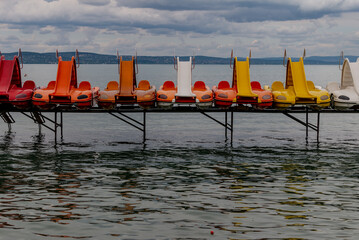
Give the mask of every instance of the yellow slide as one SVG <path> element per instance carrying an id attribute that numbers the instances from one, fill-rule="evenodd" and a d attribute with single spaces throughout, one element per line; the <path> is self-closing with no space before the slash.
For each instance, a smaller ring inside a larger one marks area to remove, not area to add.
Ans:
<path id="1" fill-rule="evenodd" d="M 277 108 L 287 108 L 293 105 L 300 104 L 309 105 L 313 108 L 320 109 L 329 106 L 330 102 L 329 95 L 327 91 L 315 88 L 313 82 L 306 80 L 304 68 L 303 58 L 300 58 L 299 62 L 292 62 L 291 58 L 288 58 L 287 64 L 286 81 L 286 85 L 284 89 L 282 82 L 278 81 L 273 82 L 272 87 L 272 91 L 274 98 L 274 106 Z"/>
<path id="2" fill-rule="evenodd" d="M 234 62 L 234 74 L 233 78 L 234 82 L 234 86 L 237 86 L 237 101 L 239 97 L 249 98 L 247 97 L 254 98 L 258 98 L 258 95 L 252 92 L 251 84 L 250 82 L 249 63 L 249 59 L 247 56 L 246 61 L 238 61 L 236 56 Z"/>
<path id="3" fill-rule="evenodd" d="M 297 98 L 296 103 L 301 103 L 299 102 L 304 101 L 306 103 L 312 102 L 315 103 L 316 98 L 314 95 L 310 94 L 307 84 L 304 68 L 303 60 L 304 59 L 300 58 L 299 62 L 292 62 L 290 57 L 288 61 L 286 84 L 286 88 L 293 86 L 296 97 Z"/>

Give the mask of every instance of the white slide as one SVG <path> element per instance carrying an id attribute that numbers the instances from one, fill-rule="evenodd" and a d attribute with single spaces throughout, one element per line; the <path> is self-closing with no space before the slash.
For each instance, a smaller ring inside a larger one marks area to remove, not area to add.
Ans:
<path id="1" fill-rule="evenodd" d="M 191 87 L 192 89 L 192 57 L 190 57 L 189 61 L 180 61 L 178 56 L 177 58 L 177 62 L 178 66 L 177 73 L 177 93 L 174 95 L 177 97 L 196 97 L 196 95 L 192 92 Z"/>
<path id="2" fill-rule="evenodd" d="M 332 82 L 328 83 L 327 88 L 331 95 L 333 100 L 334 108 L 339 109 L 345 109 L 355 107 L 356 109 L 359 105 L 359 57 L 355 63 L 350 63 L 349 59 L 345 58 L 342 69 L 341 82 L 340 87 L 336 84 Z"/>

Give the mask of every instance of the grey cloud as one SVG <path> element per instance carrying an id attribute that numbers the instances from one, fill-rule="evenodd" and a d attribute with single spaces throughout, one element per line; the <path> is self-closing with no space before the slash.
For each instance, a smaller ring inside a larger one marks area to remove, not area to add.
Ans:
<path id="1" fill-rule="evenodd" d="M 252 22 L 275 21 L 286 21 L 290 20 L 313 19 L 317 19 L 328 13 L 320 12 L 305 12 L 301 11 L 298 7 L 294 6 L 286 5 L 287 6 L 273 4 L 269 6 L 261 6 L 263 5 L 248 7 L 242 7 L 234 8 L 224 12 L 220 13 L 220 15 L 230 22 L 237 22 L 241 23 L 246 22 Z"/>
<path id="2" fill-rule="evenodd" d="M 45 43 L 50 46 L 62 46 L 71 45 L 71 40 L 70 42 L 69 34 L 67 33 L 63 33 L 59 32 L 55 37 L 51 39 L 46 41 Z"/>
<path id="3" fill-rule="evenodd" d="M 272 0 L 254 0 L 250 1 L 246 0 L 225 0 L 221 1 L 213 0 L 183 0 L 179 1 L 159 0 L 138 0 L 134 1 L 130 0 L 117 0 L 118 6 L 123 6 L 131 8 L 146 8 L 164 11 L 171 11 L 175 12 L 182 11 L 196 11 L 207 12 L 215 17 L 217 16 L 221 16 L 231 22 L 274 21 L 281 21 L 307 19 L 317 19 L 329 14 L 337 14 L 350 11 L 354 12 L 359 11 L 359 4 L 350 4 L 350 1 L 342 0 L 335 4 L 331 4 L 329 3 L 320 5 L 315 1 L 300 1 L 296 2 Z"/>
<path id="4" fill-rule="evenodd" d="M 14 35 L 9 35 L 11 36 L 4 37 L 6 38 L 2 40 L 2 42 L 11 43 L 17 43 L 21 42 L 20 38 L 19 37 Z"/>
<path id="5" fill-rule="evenodd" d="M 107 6 L 112 0 L 78 0 L 79 4 L 84 4 L 78 8 L 82 10 L 76 14 L 66 11 L 62 14 L 57 13 L 34 16 L 30 18 L 25 13 L 26 21 L 20 17 L 22 16 L 9 18 L 0 17 L 0 23 L 7 23 L 11 24 L 17 28 L 21 28 L 25 31 L 33 31 L 33 26 L 42 28 L 49 25 L 69 31 L 73 31 L 82 26 L 113 30 L 126 33 L 135 33 L 140 29 L 144 29 L 150 33 L 155 34 L 172 34 L 176 32 L 192 32 L 200 34 L 230 34 L 237 28 L 231 24 L 254 22 L 300 20 L 305 19 L 318 19 L 327 14 L 338 14 L 342 11 L 355 11 L 359 9 L 359 4 L 351 6 L 353 8 L 345 7 L 329 8 L 326 4 L 316 10 L 311 10 L 310 0 L 303 0 L 304 3 L 296 3 L 278 0 L 271 0 L 267 1 L 259 0 L 244 0 L 240 1 L 232 0 L 184 0 L 180 1 L 164 0 L 117 0 L 117 6 L 130 8 L 128 10 L 120 9 L 125 14 L 119 14 L 114 11 L 113 6 Z M 85 5 L 93 5 L 98 7 L 96 10 Z"/>
<path id="6" fill-rule="evenodd" d="M 79 3 L 84 4 L 96 6 L 103 6 L 107 5 L 112 1 L 110 0 L 78 0 Z"/>

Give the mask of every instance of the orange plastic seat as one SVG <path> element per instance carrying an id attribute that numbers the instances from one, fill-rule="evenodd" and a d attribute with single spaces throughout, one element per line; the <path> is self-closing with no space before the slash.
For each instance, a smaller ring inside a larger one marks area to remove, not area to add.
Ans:
<path id="1" fill-rule="evenodd" d="M 170 81 L 165 81 L 162 88 L 164 90 L 175 90 L 175 86 L 174 82 Z"/>
<path id="2" fill-rule="evenodd" d="M 206 86 L 204 82 L 202 81 L 196 81 L 194 84 L 193 90 L 206 90 Z"/>
<path id="3" fill-rule="evenodd" d="M 89 90 L 91 90 L 91 84 L 87 81 L 83 81 L 79 84 L 79 88 L 78 89 L 82 91 Z"/>
<path id="4" fill-rule="evenodd" d="M 218 88 L 219 89 L 226 89 L 230 88 L 230 85 L 228 81 L 221 81 L 220 83 L 219 81 Z"/>
<path id="5" fill-rule="evenodd" d="M 141 80 L 138 85 L 138 88 L 136 89 L 143 90 L 147 90 L 151 88 L 149 81 L 145 80 Z"/>
<path id="6" fill-rule="evenodd" d="M 251 85 L 252 90 L 261 90 L 262 89 L 260 83 L 257 81 L 253 81 L 252 80 Z"/>
<path id="7" fill-rule="evenodd" d="M 47 86 L 47 89 L 54 89 L 56 84 L 56 81 L 50 81 Z"/>
<path id="8" fill-rule="evenodd" d="M 113 90 L 117 90 L 119 89 L 119 85 L 117 81 L 111 81 L 107 84 L 107 88 L 104 90 L 109 90 L 107 91 Z"/>

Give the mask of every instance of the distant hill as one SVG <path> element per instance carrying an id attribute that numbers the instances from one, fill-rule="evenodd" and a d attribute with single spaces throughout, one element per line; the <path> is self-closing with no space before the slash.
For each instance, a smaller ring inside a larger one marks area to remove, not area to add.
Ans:
<path id="1" fill-rule="evenodd" d="M 98 54 L 94 53 L 84 52 L 80 52 L 80 64 L 117 64 L 117 59 L 115 55 Z M 24 64 L 56 64 L 57 60 L 54 52 L 50 53 L 22 52 Z M 138 56 L 138 64 L 174 64 L 173 56 Z M 339 56 L 311 56 L 305 58 L 305 64 L 330 65 L 339 64 Z M 226 58 L 203 56 L 195 56 L 195 64 L 229 64 L 231 58 Z M 270 57 L 268 58 L 251 58 L 251 64 L 268 64 L 266 65 L 275 64 L 273 65 L 283 64 L 283 57 Z M 76 54 L 73 52 L 61 52 L 60 54 L 64 60 L 68 60 Z M 12 59 L 14 55 L 17 55 L 17 53 L 3 53 L 6 59 Z M 345 56 L 351 61 L 356 61 L 357 56 Z M 124 59 L 130 59 L 131 56 L 123 56 Z M 181 57 L 181 59 L 186 59 L 189 57 Z M 297 60 L 299 58 L 293 58 L 293 60 Z M 242 60 L 244 58 L 238 58 Z"/>

